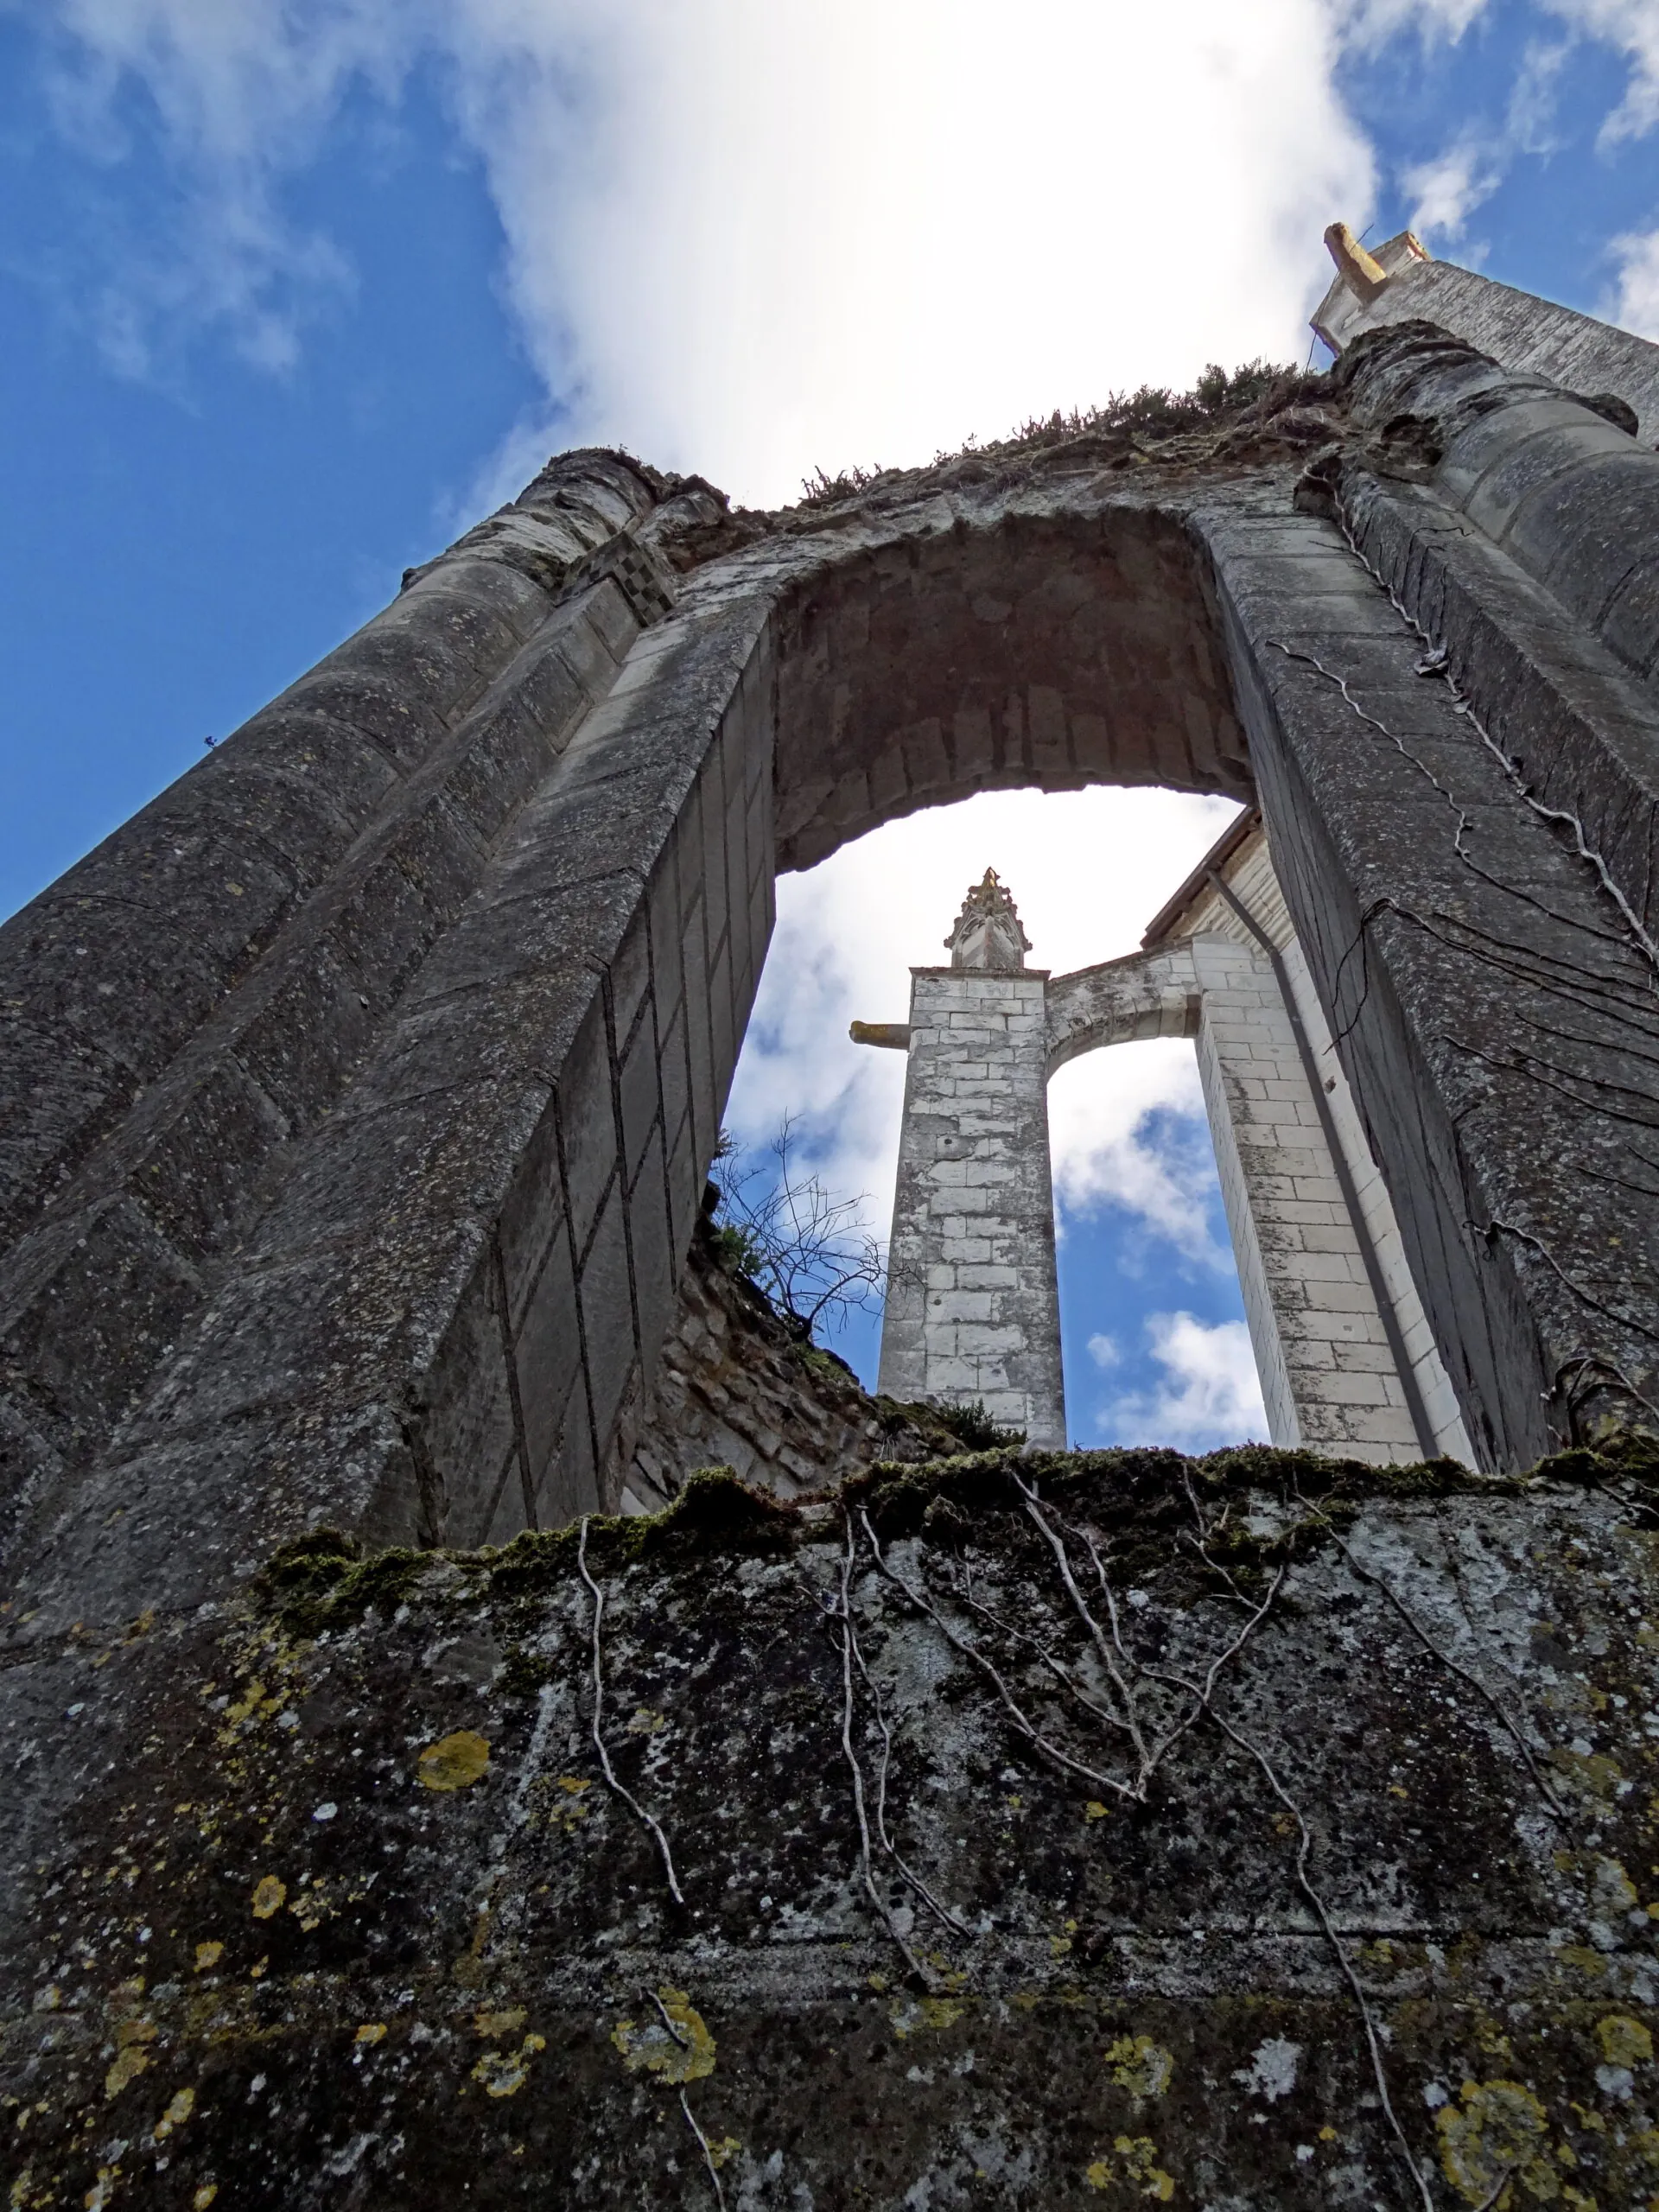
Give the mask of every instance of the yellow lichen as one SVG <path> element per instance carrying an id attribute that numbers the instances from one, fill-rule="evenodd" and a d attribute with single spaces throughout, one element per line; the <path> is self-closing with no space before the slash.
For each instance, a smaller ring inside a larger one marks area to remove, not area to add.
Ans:
<path id="1" fill-rule="evenodd" d="M 1167 2089 L 1174 2073 L 1173 2056 L 1147 2036 L 1121 2037 L 1106 2050 L 1105 2065 L 1113 2080 L 1137 2099 L 1161 2096 Z"/>
<path id="2" fill-rule="evenodd" d="M 917 1999 L 899 1999 L 891 2009 L 888 2021 L 899 2039 L 925 2029 L 941 2030 L 952 2026 L 966 2010 L 965 2003 L 953 1997 L 929 1996 Z"/>
<path id="3" fill-rule="evenodd" d="M 1113 2142 L 1117 2161 L 1103 2158 L 1095 2160 L 1084 2171 L 1084 2180 L 1090 2189 L 1103 2193 L 1118 2182 L 1141 2196 L 1168 2203 L 1173 2197 L 1175 2187 L 1173 2177 L 1157 2164 L 1158 2149 L 1151 2139 L 1119 2136 Z"/>
<path id="4" fill-rule="evenodd" d="M 475 2032 L 483 2037 L 493 2039 L 515 2033 L 524 2025 L 526 2017 L 525 2009 L 521 2006 L 498 2010 L 480 2010 L 474 2017 L 474 2024 Z"/>
<path id="5" fill-rule="evenodd" d="M 207 2208 L 212 2205 L 218 2194 L 218 2185 L 213 2182 L 200 2185 L 195 2191 L 193 2199 L 194 2212 L 207 2212 Z"/>
<path id="6" fill-rule="evenodd" d="M 1553 1954 L 1562 1963 L 1574 1967 L 1585 1974 L 1600 1976 L 1606 1973 L 1606 1961 L 1601 1953 L 1588 1946 L 1569 1944 L 1558 1947 Z"/>
<path id="7" fill-rule="evenodd" d="M 264 1920 L 271 1918 L 282 1907 L 287 1897 L 286 1885 L 279 1878 L 270 1874 L 261 1877 L 252 1891 L 251 1908 L 253 1916 Z"/>
<path id="8" fill-rule="evenodd" d="M 650 1735 L 660 1732 L 668 1726 L 664 1715 L 643 1706 L 637 1708 L 633 1715 L 626 1726 L 626 1732 Z"/>
<path id="9" fill-rule="evenodd" d="M 670 2084 L 678 2085 L 706 2076 L 715 2071 L 715 2042 L 685 1993 L 663 1985 L 655 1993 L 660 2012 L 642 2024 L 630 2020 L 620 2021 L 610 2037 L 631 2072 L 644 2071 Z"/>
<path id="10" fill-rule="evenodd" d="M 153 2022 L 143 2018 L 130 2018 L 120 2021 L 114 2031 L 118 2055 L 105 2075 L 105 2091 L 106 2100 L 114 2098 L 148 2068 L 150 2055 L 145 2046 L 156 2040 L 158 2031 Z"/>
<path id="11" fill-rule="evenodd" d="M 533 2033 L 526 2035 L 515 2052 L 486 2051 L 472 2069 L 472 2078 L 479 2082 L 491 2097 L 500 2098 L 516 2094 L 528 2077 L 530 2058 L 546 2048 L 544 2038 Z"/>
<path id="12" fill-rule="evenodd" d="M 1628 2068 L 1650 2062 L 1653 2056 L 1652 2037 L 1648 2028 L 1640 2021 L 1627 2015 L 1611 2014 L 1599 2020 L 1595 2031 L 1605 2062 L 1610 2065 Z"/>
<path id="13" fill-rule="evenodd" d="M 194 2109 L 195 2096 L 194 2089 L 188 2087 L 180 2090 L 172 2099 L 152 2132 L 154 2139 L 158 2141 L 164 2140 L 174 2130 L 189 2119 Z"/>
<path id="14" fill-rule="evenodd" d="M 562 1802 L 556 1799 L 549 1817 L 550 1825 L 562 1829 L 567 1834 L 574 1833 L 577 1825 L 587 1818 L 590 1808 L 585 1798 L 592 1787 L 591 1782 L 584 1778 L 562 1775 L 557 1779 L 557 1789 L 565 1795 Z"/>
<path id="15" fill-rule="evenodd" d="M 1561 2187 L 1548 2157 L 1548 2124 L 1544 2108 L 1523 2084 L 1501 2080 L 1481 2083 L 1467 2081 L 1461 2085 L 1459 2105 L 1446 2105 L 1437 2116 L 1441 2164 L 1447 2179 L 1470 2205 L 1508 2209 L 1512 2193 L 1505 2184 L 1511 2179 L 1537 2201 L 1555 2201 Z"/>
<path id="16" fill-rule="evenodd" d="M 473 1785 L 485 1774 L 488 1767 L 490 1747 L 487 1740 L 475 1731 L 465 1730 L 454 1732 L 423 1748 L 416 1764 L 418 1778 L 429 1789 L 449 1793 Z"/>
<path id="17" fill-rule="evenodd" d="M 195 1948 L 195 1971 L 199 1974 L 209 1971 L 217 1964 L 223 1953 L 225 1944 L 218 1940 L 198 1942 Z"/>
<path id="18" fill-rule="evenodd" d="M 740 2138 L 729 2137 L 708 2139 L 705 2146 L 710 2164 L 717 2170 L 721 2168 L 742 2148 Z"/>
<path id="19" fill-rule="evenodd" d="M 1091 1800 L 1087 1802 L 1084 1808 L 1085 1821 L 1092 1823 L 1108 1817 L 1109 1808 L 1103 1802 Z"/>
<path id="20" fill-rule="evenodd" d="M 388 2031 L 385 2023 L 375 2022 L 360 2024 L 356 2031 L 353 2042 L 359 2045 L 374 2045 L 384 2040 Z"/>
<path id="21" fill-rule="evenodd" d="M 1557 1745 L 1549 1756 L 1562 1777 L 1586 1797 L 1611 1802 L 1625 1777 L 1615 1761 L 1603 1754 L 1581 1753 Z"/>
<path id="22" fill-rule="evenodd" d="M 86 2193 L 83 2202 L 87 2212 L 103 2212 L 116 2193 L 121 2171 L 118 2165 L 99 2166 L 94 2186 Z"/>

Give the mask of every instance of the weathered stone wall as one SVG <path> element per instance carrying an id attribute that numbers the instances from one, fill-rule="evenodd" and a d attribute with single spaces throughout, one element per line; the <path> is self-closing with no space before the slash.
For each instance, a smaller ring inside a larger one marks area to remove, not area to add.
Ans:
<path id="1" fill-rule="evenodd" d="M 649 1398 L 626 1416 L 616 1446 L 621 1471 L 615 1484 L 623 1513 L 654 1512 L 671 1503 L 696 1471 L 721 1465 L 753 1486 L 785 1500 L 825 1487 L 876 1460 L 917 1460 L 957 1448 L 957 1439 L 923 1406 L 869 1397 L 839 1357 L 804 1339 L 779 1315 L 759 1287 L 722 1265 L 714 1237 L 704 1222 L 695 1235 L 681 1281 L 677 1309 Z"/>
<path id="2" fill-rule="evenodd" d="M 876 1535 L 931 1612 L 885 1574 L 859 1522 L 845 1615 L 836 1522 L 747 1506 L 720 1545 L 695 1506 L 594 1533 L 608 1719 L 593 1746 L 593 1602 L 566 1534 L 476 1548 L 594 1503 L 625 1410 L 649 1393 L 772 918 L 772 875 L 908 808 L 997 786 L 1139 780 L 1260 795 L 1282 889 L 1479 1460 L 1506 1473 L 1618 1414 L 1655 1419 L 1659 1264 L 1654 1127 L 1653 460 L 1589 410 L 1409 326 L 1355 345 L 1339 372 L 1162 439 L 1121 429 L 969 456 L 770 518 L 599 455 L 592 498 L 551 474 L 320 671 L 7 928 L 0 984 L 17 1028 L 14 1235 L 0 1287 L 21 1510 L 1 1630 L 0 1956 L 18 2203 L 425 2204 L 437 2193 L 670 2202 L 697 2187 L 698 2128 L 740 2145 L 706 2180 L 739 2203 L 1111 2196 L 1252 2204 L 1641 2200 L 1649 2181 L 1650 1507 L 1614 1478 L 1406 1494 L 1357 1470 L 1331 1478 L 1364 1506 L 1343 1548 L 1291 1491 L 1285 1461 L 1026 1463 L 1073 1528 L 1102 1529 L 1124 1651 L 1085 1548 L 1065 1551 L 1092 1628 L 1004 1470 L 874 1500 Z M 258 1591 L 258 1566 L 309 1531 L 313 1606 Z M 670 1840 L 684 1913 L 653 1841 L 604 1763 Z M 1298 1556 L 1261 1620 L 1287 1518 Z"/>
<path id="3" fill-rule="evenodd" d="M 1246 1306 L 1275 1441 L 1385 1459 L 1414 1460 L 1428 1449 L 1471 1463 L 1473 1455 L 1406 1258 L 1391 1198 L 1368 1143 L 1274 875 L 1265 836 L 1248 834 L 1219 870 L 1229 889 L 1281 957 L 1279 976 L 1241 914 L 1211 883 L 1203 886 L 1160 943 L 1187 938 L 1201 991 L 1198 1058 Z M 1300 1018 L 1307 1064 L 1291 1024 L 1292 1007 Z"/>
<path id="4" fill-rule="evenodd" d="M 1659 352 L 1649 340 L 1451 263 L 1421 257 L 1420 251 L 1401 262 L 1382 293 L 1363 303 L 1339 280 L 1333 285 L 1314 321 L 1336 351 L 1344 352 L 1368 330 L 1385 328 L 1413 318 L 1434 324 L 1519 372 L 1540 376 L 1572 392 L 1621 397 L 1635 416 L 1639 435 L 1650 445 L 1659 435 Z"/>
<path id="5" fill-rule="evenodd" d="M 842 1497 L 791 1511 L 705 1478 L 664 1517 L 521 1538 L 494 1553 L 356 1555 L 321 1532 L 205 1614 L 65 1638 L 60 1693 L 83 1777 L 59 1880 L 30 1910 L 39 1972 L 8 1986 L 3 2043 L 6 2177 L 15 2208 L 423 2209 L 436 2202 L 806 2209 L 1180 2203 L 1234 2212 L 1319 2207 L 1641 2206 L 1659 2190 L 1659 2074 L 1654 2066 L 1659 1617 L 1651 1461 L 1568 1459 L 1529 1480 L 1482 1483 L 1449 1467 L 1402 1473 L 1251 1452 L 978 1459 L 864 1476 Z M 110 1735 L 95 1694 L 113 1679 L 133 1692 L 128 1733 Z"/>
<path id="6" fill-rule="evenodd" d="M 1046 1102 L 1047 1046 L 1045 971 L 991 973 L 954 969 L 912 970 L 908 1058 L 881 1344 L 880 1388 L 893 1397 L 982 1404 L 990 1418 L 1052 1449 L 1066 1442 Z"/>

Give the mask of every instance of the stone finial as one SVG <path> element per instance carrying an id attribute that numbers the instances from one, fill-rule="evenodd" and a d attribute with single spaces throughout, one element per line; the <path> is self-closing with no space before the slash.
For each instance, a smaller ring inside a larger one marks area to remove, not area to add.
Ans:
<path id="1" fill-rule="evenodd" d="M 1031 948 L 1011 896 L 993 868 L 988 868 L 982 881 L 969 889 L 950 935 L 944 941 L 954 969 L 1012 973 L 1024 972 L 1024 956 Z"/>

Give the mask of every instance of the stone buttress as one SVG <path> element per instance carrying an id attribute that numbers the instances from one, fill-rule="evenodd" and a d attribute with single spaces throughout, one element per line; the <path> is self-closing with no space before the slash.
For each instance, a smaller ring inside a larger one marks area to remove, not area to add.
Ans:
<path id="1" fill-rule="evenodd" d="M 991 872 L 970 892 L 949 939 L 950 968 L 912 969 L 907 1069 L 880 1370 L 880 1391 L 895 1398 L 982 1405 L 995 1421 L 1023 1431 L 1033 1445 L 1063 1446 L 1065 1418 L 1046 1107 L 1046 973 L 1025 968 L 1028 944 L 1009 895 Z M 859 1026 L 863 1041 L 898 1043 L 899 1034 Z"/>
<path id="2" fill-rule="evenodd" d="M 1057 978 L 1022 967 L 1027 943 L 1006 891 L 988 872 L 953 931 L 951 969 L 913 969 L 909 1025 L 854 1024 L 855 1040 L 909 1051 L 880 1377 L 890 1395 L 973 1405 L 1034 1436 L 1031 1376 L 1050 1376 L 1060 1407 L 1061 1338 L 1054 1259 L 1046 1080 L 1081 1052 L 1163 1034 L 1194 1040 L 1230 1236 L 1272 1441 L 1383 1463 L 1445 1455 L 1471 1463 L 1471 1449 L 1405 1255 L 1401 1232 L 1279 889 L 1258 814 L 1241 817 L 1153 922 L 1140 954 Z"/>

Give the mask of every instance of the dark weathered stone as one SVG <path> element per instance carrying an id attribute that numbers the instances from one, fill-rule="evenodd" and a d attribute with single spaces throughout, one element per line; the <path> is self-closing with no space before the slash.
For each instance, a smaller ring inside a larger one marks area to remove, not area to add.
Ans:
<path id="1" fill-rule="evenodd" d="M 571 1529 L 481 1554 L 357 1552 L 321 1530 L 233 1592 L 219 1615 L 67 1640 L 50 1684 L 79 1786 L 49 1942 L 5 2032 L 15 2201 L 261 2206 L 429 2205 L 435 2196 L 607 2206 L 1168 2202 L 1273 2208 L 1498 2202 L 1645 2203 L 1659 2166 L 1650 1825 L 1654 1618 L 1649 1464 L 1575 1458 L 1524 1482 L 1479 1483 L 1446 1466 L 1389 1474 L 1253 1450 L 1189 1463 L 1157 1452 L 969 1459 L 865 1475 L 836 1498 L 791 1511 L 705 1476 L 662 1519 L 592 1524 L 585 1561 L 604 1604 L 594 1694 L 594 1602 Z M 1109 1619 L 1083 1531 L 1108 1546 L 1122 1637 L 1108 1671 L 1089 1632 Z M 94 1692 L 114 1681 L 138 1733 L 111 1739 Z M 1032 1663 L 1031 1637 L 1063 1661 L 1082 1697 Z"/>

